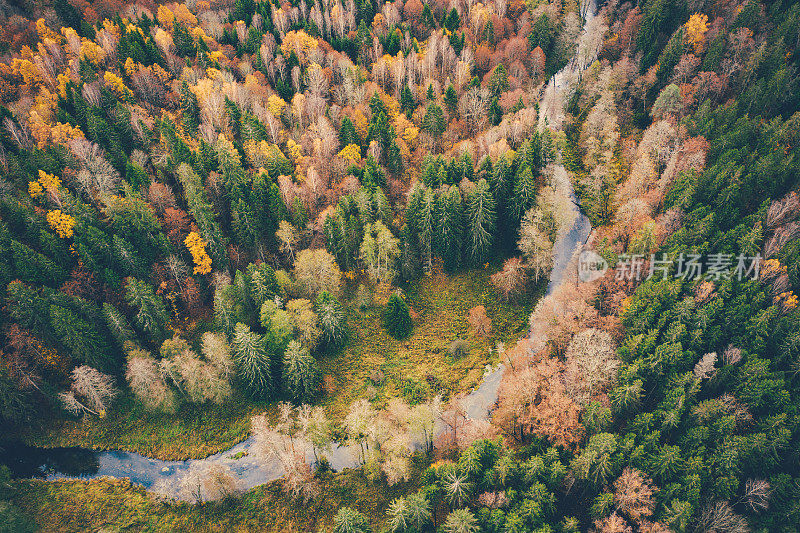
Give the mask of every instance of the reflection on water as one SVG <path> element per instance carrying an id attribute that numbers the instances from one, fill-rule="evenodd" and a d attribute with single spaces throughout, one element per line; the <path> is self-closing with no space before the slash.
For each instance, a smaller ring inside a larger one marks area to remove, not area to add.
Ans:
<path id="1" fill-rule="evenodd" d="M 13 444 L 6 447 L 4 456 L 13 476 L 17 478 L 70 479 L 91 479 L 103 476 L 125 478 L 157 493 L 173 497 L 182 497 L 179 493 L 182 478 L 193 468 L 219 465 L 227 468 L 237 478 L 239 489 L 246 490 L 280 478 L 284 473 L 278 460 L 266 461 L 257 459 L 252 451 L 255 439 L 251 437 L 228 450 L 203 459 L 180 461 L 165 461 L 148 458 L 136 453 L 120 451 L 95 451 L 78 448 L 57 448 L 49 449 Z M 496 399 L 503 369 L 501 364 L 496 370 L 487 374 L 481 385 L 463 399 L 461 404 L 468 418 L 483 420 L 489 418 L 490 410 Z M 360 466 L 358 447 L 337 444 L 325 455 L 332 469 L 336 471 Z M 438 436 L 446 430 L 440 423 L 435 430 Z M 310 464 L 315 460 L 310 450 L 306 458 Z M 422 449 L 423 443 L 411 443 L 418 449 Z"/>
<path id="2" fill-rule="evenodd" d="M 37 478 L 51 479 L 51 477 L 60 475 L 72 477 L 93 476 L 97 474 L 100 465 L 96 452 L 79 448 L 63 448 L 45 449 L 11 443 L 4 445 L 2 449 L 3 461 L 9 468 L 14 477 Z"/>

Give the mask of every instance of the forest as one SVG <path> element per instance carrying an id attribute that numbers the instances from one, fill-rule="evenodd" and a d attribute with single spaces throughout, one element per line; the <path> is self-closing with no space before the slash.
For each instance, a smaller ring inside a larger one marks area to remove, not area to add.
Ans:
<path id="1" fill-rule="evenodd" d="M 192 0 L 180 3 L 155 0 L 39 0 L 0 3 L 0 483 L 0 533 L 44 531 L 308 531 L 342 533 L 727 533 L 799 531 L 800 498 L 800 1 L 788 0 Z"/>

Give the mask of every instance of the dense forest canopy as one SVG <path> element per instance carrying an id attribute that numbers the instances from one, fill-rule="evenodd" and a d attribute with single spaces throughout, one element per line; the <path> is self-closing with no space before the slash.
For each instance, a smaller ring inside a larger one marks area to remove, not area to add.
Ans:
<path id="1" fill-rule="evenodd" d="M 795 531 L 800 520 L 800 313 L 800 179 L 800 2 L 739 0 L 550 1 L 192 0 L 182 3 L 56 0 L 2 8 L 0 78 L 0 420 L 12 439 L 28 439 L 48 423 L 85 429 L 127 409 L 142 423 L 177 421 L 185 409 L 246 409 L 259 458 L 280 461 L 282 506 L 323 506 L 333 479 L 325 458 L 335 441 L 355 447 L 365 484 L 393 491 L 369 502 L 348 494 L 312 518 L 289 520 L 294 529 L 346 532 Z M 346 397 L 346 413 L 333 413 L 337 376 L 321 371 L 329 359 L 363 355 L 364 323 L 401 348 L 420 341 L 454 367 L 478 348 L 504 369 L 490 420 L 469 418 L 457 388 L 408 380 L 375 401 L 385 368 L 370 368 L 369 385 Z M 461 311 L 459 331 L 433 340 L 426 327 L 443 317 L 421 316 L 415 308 L 420 279 L 453 280 L 466 273 L 486 279 L 492 304 L 509 309 L 531 302 L 530 337 L 499 343 L 496 309 L 477 304 Z M 610 267 L 604 276 L 583 283 L 572 275 L 541 299 L 559 244 L 575 222 L 572 190 L 593 228 L 586 245 Z M 0 531 L 52 526 L 33 485 L 11 480 L 0 465 Z M 198 501 L 237 497 L 235 474 L 214 468 L 189 472 L 182 482 L 183 498 Z M 188 508 L 151 506 L 147 516 L 169 515 L 175 529 L 203 528 Z M 226 525 L 250 525 L 254 493 L 228 503 Z M 635 257 L 642 275 L 621 275 Z M 684 260 L 703 260 L 689 276 Z"/>

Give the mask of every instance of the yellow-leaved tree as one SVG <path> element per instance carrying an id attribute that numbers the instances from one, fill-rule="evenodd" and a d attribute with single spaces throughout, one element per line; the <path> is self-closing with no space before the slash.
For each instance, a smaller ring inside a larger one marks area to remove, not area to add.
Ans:
<path id="1" fill-rule="evenodd" d="M 283 110 L 287 104 L 282 98 L 274 94 L 270 95 L 267 101 L 268 107 L 269 112 L 276 118 L 280 116 Z"/>
<path id="2" fill-rule="evenodd" d="M 708 16 L 700 13 L 694 13 L 689 19 L 685 25 L 686 37 L 688 41 L 692 46 L 696 54 L 701 54 L 705 40 L 705 35 L 709 28 L 708 23 Z"/>
<path id="3" fill-rule="evenodd" d="M 51 228 L 58 233 L 61 238 L 71 238 L 74 234 L 75 219 L 71 216 L 59 210 L 48 211 L 46 217 L 47 221 Z"/>
<path id="4" fill-rule="evenodd" d="M 354 164 L 361 160 L 361 156 L 360 147 L 356 144 L 349 144 L 336 155 L 347 160 L 352 164 Z"/>
<path id="5" fill-rule="evenodd" d="M 190 232 L 184 241 L 191 254 L 195 264 L 194 271 L 195 274 L 208 274 L 211 270 L 211 265 L 212 261 L 206 250 L 206 243 L 197 232 Z"/>

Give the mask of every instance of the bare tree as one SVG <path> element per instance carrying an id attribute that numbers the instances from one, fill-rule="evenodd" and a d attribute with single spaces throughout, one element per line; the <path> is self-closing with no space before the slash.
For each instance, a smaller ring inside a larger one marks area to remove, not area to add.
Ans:
<path id="1" fill-rule="evenodd" d="M 71 391 L 60 393 L 59 397 L 67 410 L 77 415 L 82 412 L 104 417 L 108 408 L 113 400 L 120 392 L 114 387 L 112 376 L 104 374 L 89 366 L 83 365 L 74 369 L 71 374 L 72 382 Z"/>
<path id="2" fill-rule="evenodd" d="M 303 425 L 298 413 L 290 404 L 282 403 L 278 406 L 280 410 L 279 419 L 275 425 L 271 425 L 266 415 L 256 416 L 251 419 L 252 430 L 255 438 L 254 449 L 257 458 L 265 462 L 277 461 L 284 470 L 283 486 L 286 493 L 306 501 L 316 498 L 320 492 L 319 484 L 305 458 L 309 445 L 302 433 Z"/>
<path id="3" fill-rule="evenodd" d="M 750 529 L 745 519 L 739 515 L 735 513 L 730 504 L 725 501 L 716 501 L 705 506 L 700 515 L 697 526 L 697 531 L 704 533 L 748 533 Z"/>
<path id="4" fill-rule="evenodd" d="M 505 261 L 502 269 L 490 277 L 491 282 L 501 293 L 506 300 L 516 297 L 524 292 L 527 280 L 527 269 L 519 257 L 512 257 Z"/>
<path id="5" fill-rule="evenodd" d="M 175 406 L 175 400 L 173 392 L 165 382 L 159 371 L 157 362 L 146 351 L 137 349 L 129 352 L 127 368 L 125 376 L 132 390 L 137 397 L 146 407 L 156 410 L 172 411 Z"/>
<path id="6" fill-rule="evenodd" d="M 574 336 L 566 351 L 565 385 L 569 396 L 579 404 L 584 405 L 590 401 L 595 395 L 605 390 L 614 382 L 620 362 L 616 355 L 615 347 L 609 333 L 592 328 L 583 330 Z"/>
<path id="7" fill-rule="evenodd" d="M 769 501 L 771 494 L 771 487 L 769 482 L 763 479 L 748 479 L 745 485 L 744 494 L 740 501 L 746 504 L 754 512 L 760 512 L 766 510 L 769 506 Z"/>
<path id="8" fill-rule="evenodd" d="M 654 489 L 652 485 L 652 481 L 639 471 L 633 468 L 626 467 L 614 484 L 614 501 L 618 510 L 633 520 L 637 522 L 644 518 L 651 516 L 655 508 Z"/>
<path id="9" fill-rule="evenodd" d="M 235 496 L 239 491 L 238 482 L 228 467 L 220 464 L 206 464 L 201 461 L 192 465 L 187 473 L 181 480 L 179 494 L 185 498 L 196 503 L 219 500 Z"/>

